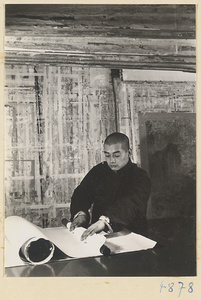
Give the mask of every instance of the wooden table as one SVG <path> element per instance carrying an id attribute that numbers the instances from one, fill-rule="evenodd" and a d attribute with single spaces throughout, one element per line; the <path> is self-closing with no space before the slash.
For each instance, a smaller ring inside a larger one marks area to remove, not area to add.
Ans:
<path id="1" fill-rule="evenodd" d="M 173 219 L 164 219 L 148 220 L 148 227 L 144 234 L 146 236 L 158 242 L 154 248 L 149 250 L 127 253 L 114 255 L 107 257 L 103 256 L 94 258 L 85 258 L 73 260 L 54 261 L 47 264 L 36 266 L 32 266 L 28 265 L 19 267 L 5 268 L 5 276 L 16 277 L 66 277 L 83 276 L 87 277 L 92 276 L 169 276 L 196 276 L 196 225 L 195 218 L 183 218 L 179 219 L 175 218 Z"/>

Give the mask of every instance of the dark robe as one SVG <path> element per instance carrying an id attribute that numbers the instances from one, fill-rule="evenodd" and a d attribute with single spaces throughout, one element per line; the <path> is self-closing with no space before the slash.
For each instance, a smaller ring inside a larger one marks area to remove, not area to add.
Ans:
<path id="1" fill-rule="evenodd" d="M 134 229 L 141 225 L 146 218 L 147 201 L 150 195 L 151 186 L 149 178 L 145 170 L 140 168 L 129 160 L 125 166 L 116 172 L 110 169 L 110 168 L 106 162 L 101 163 L 92 168 L 84 178 L 80 184 L 75 190 L 72 197 L 70 210 L 71 212 L 71 221 L 77 212 L 82 211 L 86 213 L 88 221 L 90 219 L 88 211 L 93 203 L 92 218 L 92 223 L 96 222 L 102 214 L 103 215 L 109 217 L 111 225 L 114 231 L 120 230 L 123 228 L 127 228 L 133 231 L 139 231 Z"/>

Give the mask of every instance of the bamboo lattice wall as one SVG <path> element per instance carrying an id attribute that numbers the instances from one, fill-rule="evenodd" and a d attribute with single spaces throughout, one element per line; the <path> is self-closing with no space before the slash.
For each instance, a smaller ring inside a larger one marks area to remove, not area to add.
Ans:
<path id="1" fill-rule="evenodd" d="M 6 215 L 20 215 L 29 219 L 35 223 L 43 226 L 58 225 L 62 217 L 69 216 L 68 212 L 70 199 L 74 189 L 90 168 L 102 160 L 102 143 L 106 136 L 115 130 L 114 113 L 114 104 L 109 69 L 102 69 L 77 67 L 27 66 L 6 66 L 6 91 L 7 95 L 6 112 L 6 149 Z"/>

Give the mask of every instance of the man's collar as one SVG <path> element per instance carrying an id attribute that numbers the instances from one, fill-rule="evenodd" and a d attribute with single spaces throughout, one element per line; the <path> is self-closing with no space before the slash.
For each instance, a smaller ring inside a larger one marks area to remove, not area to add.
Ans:
<path id="1" fill-rule="evenodd" d="M 129 160 L 127 164 L 122 168 L 115 173 L 119 174 L 122 174 L 128 170 L 132 164 L 132 163 L 129 157 Z"/>

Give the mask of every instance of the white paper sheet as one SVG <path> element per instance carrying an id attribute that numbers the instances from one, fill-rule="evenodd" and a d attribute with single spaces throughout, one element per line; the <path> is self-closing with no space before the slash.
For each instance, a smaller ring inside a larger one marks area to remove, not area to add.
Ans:
<path id="1" fill-rule="evenodd" d="M 5 267 L 19 266 L 27 264 L 19 257 L 19 251 L 24 243 L 29 248 L 29 244 L 32 239 L 36 240 L 42 238 L 51 242 L 55 246 L 57 247 L 68 256 L 74 258 L 93 257 L 102 255 L 100 249 L 103 244 L 107 246 L 111 250 L 111 254 L 115 254 L 133 251 L 138 251 L 153 248 L 157 243 L 141 235 L 130 232 L 126 230 L 119 233 L 114 233 L 110 235 L 97 234 L 88 237 L 85 241 L 81 241 L 80 238 L 85 229 L 81 227 L 76 229 L 71 233 L 66 227 L 52 228 L 47 228 L 43 229 L 18 216 L 12 216 L 5 219 Z M 48 262 L 51 258 L 52 254 L 46 259 L 38 264 Z"/>
<path id="2" fill-rule="evenodd" d="M 122 235 L 115 237 L 108 238 L 105 244 L 111 251 L 111 254 L 123 253 L 128 252 L 144 250 L 151 249 L 156 245 L 156 242 L 141 235 L 131 232 L 125 235 Z"/>
<path id="3" fill-rule="evenodd" d="M 96 234 L 92 235 L 94 236 L 89 236 L 86 240 L 82 241 L 81 242 L 81 237 L 82 233 L 87 229 L 81 227 L 77 228 L 72 232 L 71 232 L 66 228 L 60 228 L 44 229 L 44 232 L 46 236 L 51 241 L 62 251 L 69 256 L 74 258 L 91 257 L 101 255 L 100 249 L 103 244 L 105 243 L 106 239 L 106 237 L 102 235 Z"/>

